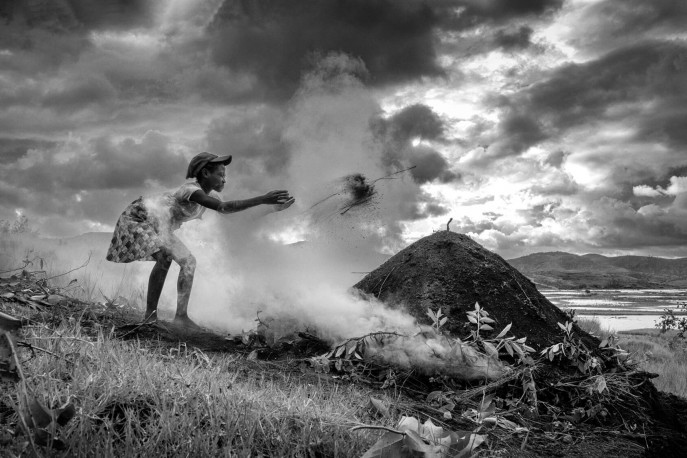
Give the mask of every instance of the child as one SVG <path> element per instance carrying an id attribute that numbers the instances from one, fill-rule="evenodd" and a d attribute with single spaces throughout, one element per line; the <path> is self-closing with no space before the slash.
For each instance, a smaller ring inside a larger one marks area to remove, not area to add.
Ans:
<path id="1" fill-rule="evenodd" d="M 113 262 L 126 263 L 137 260 L 152 260 L 156 262 L 149 277 L 145 322 L 151 322 L 157 320 L 157 306 L 171 261 L 175 261 L 180 267 L 177 285 L 177 307 L 174 322 L 192 328 L 199 328 L 186 314 L 197 260 L 173 232 L 185 222 L 200 218 L 207 208 L 223 213 L 233 213 L 263 204 L 274 205 L 277 211 L 286 209 L 296 201 L 285 191 L 272 191 L 264 195 L 245 200 L 223 201 L 218 193 L 223 189 L 225 182 L 225 166 L 231 162 L 232 156 L 219 156 L 205 152 L 197 155 L 190 161 L 186 178 L 195 178 L 196 182 L 189 182 L 183 185 L 175 192 L 148 199 L 138 198 L 127 207 L 118 219 L 106 259 Z"/>

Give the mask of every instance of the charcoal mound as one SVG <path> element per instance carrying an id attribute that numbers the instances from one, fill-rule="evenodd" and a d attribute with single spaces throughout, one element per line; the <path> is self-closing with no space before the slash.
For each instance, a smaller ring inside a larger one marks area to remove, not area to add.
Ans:
<path id="1" fill-rule="evenodd" d="M 449 231 L 440 231 L 421 239 L 401 251 L 365 277 L 353 287 L 377 298 L 393 308 L 403 308 L 417 319 L 419 324 L 432 324 L 426 309 L 440 309 L 448 318 L 445 328 L 449 333 L 458 337 L 468 336 L 471 329 L 465 313 L 473 309 L 477 301 L 496 322 L 494 334 L 512 322 L 511 333 L 517 337 L 527 337 L 528 344 L 538 350 L 561 341 L 563 334 L 557 323 L 564 323 L 571 320 L 536 289 L 535 285 L 500 256 L 486 249 L 465 235 Z M 589 347 L 594 348 L 598 345 L 598 340 L 576 327 L 575 331 Z"/>

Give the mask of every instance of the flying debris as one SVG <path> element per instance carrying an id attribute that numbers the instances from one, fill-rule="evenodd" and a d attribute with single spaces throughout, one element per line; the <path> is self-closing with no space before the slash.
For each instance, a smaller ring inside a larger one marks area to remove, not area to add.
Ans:
<path id="1" fill-rule="evenodd" d="M 385 176 L 369 181 L 364 174 L 360 173 L 349 174 L 340 179 L 340 189 L 314 204 L 306 211 L 312 211 L 317 207 L 337 197 L 343 198 L 343 202 L 337 203 L 333 211 L 330 210 L 326 215 L 327 219 L 340 215 L 344 215 L 354 208 L 364 208 L 369 206 L 374 203 L 375 198 L 378 194 L 375 185 L 378 181 L 385 180 L 396 179 L 398 175 L 413 169 L 417 166 L 413 166 L 408 168 L 397 171 Z"/>

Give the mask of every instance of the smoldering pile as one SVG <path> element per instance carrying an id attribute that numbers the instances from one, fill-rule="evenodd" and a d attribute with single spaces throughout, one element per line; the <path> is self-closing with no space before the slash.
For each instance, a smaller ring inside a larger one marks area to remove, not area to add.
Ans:
<path id="1" fill-rule="evenodd" d="M 334 347 L 328 354 L 324 355 L 324 359 L 351 363 L 362 362 L 372 363 L 384 367 L 390 367 L 410 371 L 416 371 L 425 376 L 434 376 L 445 375 L 457 380 L 469 382 L 475 381 L 494 380 L 500 378 L 511 369 L 494 356 L 479 352 L 476 348 L 456 338 L 450 338 L 435 331 L 433 327 L 421 326 L 419 332 L 406 335 L 393 332 L 377 332 L 358 338 L 350 339 Z"/>

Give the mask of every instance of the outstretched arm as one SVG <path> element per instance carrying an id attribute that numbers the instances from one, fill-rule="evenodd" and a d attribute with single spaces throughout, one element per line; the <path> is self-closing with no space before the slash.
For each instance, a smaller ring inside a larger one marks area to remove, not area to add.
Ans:
<path id="1" fill-rule="evenodd" d="M 272 191 L 264 195 L 243 200 L 227 201 L 222 201 L 214 197 L 208 195 L 202 190 L 197 190 L 190 196 L 189 200 L 197 203 L 207 208 L 226 214 L 241 211 L 261 204 L 285 206 L 281 209 L 287 208 L 293 203 L 294 199 L 289 195 L 288 191 L 282 190 L 276 191 Z"/>

